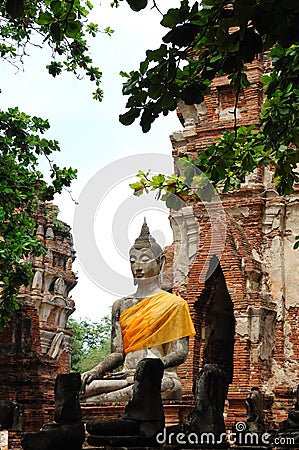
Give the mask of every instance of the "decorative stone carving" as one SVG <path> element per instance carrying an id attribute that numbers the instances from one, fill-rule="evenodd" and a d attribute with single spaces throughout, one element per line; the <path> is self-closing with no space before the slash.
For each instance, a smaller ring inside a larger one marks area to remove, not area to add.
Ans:
<path id="1" fill-rule="evenodd" d="M 182 285 L 186 280 L 187 275 L 197 253 L 198 249 L 200 232 L 199 230 L 199 226 L 195 218 L 191 207 L 185 207 L 176 212 L 174 211 L 171 218 L 171 226 L 173 230 L 174 238 L 174 259 L 173 263 L 174 273 L 174 285 Z"/>
<path id="2" fill-rule="evenodd" d="M 32 289 L 36 289 L 41 290 L 42 288 L 43 280 L 43 276 L 41 271 L 36 271 L 33 278 L 32 285 Z"/>
<path id="3" fill-rule="evenodd" d="M 3 429 L 14 431 L 22 431 L 23 427 L 23 407 L 21 404 L 14 401 L 10 401 L 0 400 L 0 426 Z"/>
<path id="4" fill-rule="evenodd" d="M 238 119 L 242 118 L 241 117 L 240 109 L 238 108 L 235 109 L 234 107 L 228 107 L 224 109 L 220 109 L 219 114 L 219 120 L 222 121 L 234 121 L 236 116 L 237 120 Z"/>
<path id="5" fill-rule="evenodd" d="M 253 433 L 254 431 L 260 435 L 264 430 L 264 415 L 263 411 L 264 405 L 264 399 L 262 394 L 258 387 L 253 387 L 250 392 L 247 396 L 246 400 L 247 420 L 246 425 L 247 423 L 247 430 Z"/>
<path id="6" fill-rule="evenodd" d="M 38 225 L 36 234 L 38 234 L 36 235 L 43 238 L 44 236 L 44 231 L 45 233 L 44 228 L 41 224 L 39 225 Z"/>
<path id="7" fill-rule="evenodd" d="M 46 239 L 49 239 L 54 240 L 55 236 L 53 230 L 53 228 L 52 227 L 48 227 L 46 231 Z"/>
<path id="8" fill-rule="evenodd" d="M 190 105 L 186 105 L 184 101 L 180 100 L 178 102 L 178 107 L 180 112 L 182 116 L 184 128 L 187 129 L 194 127 L 200 123 L 202 121 L 206 120 L 207 116 L 207 109 L 205 103 L 206 102 L 203 102 L 199 104 Z"/>
<path id="9" fill-rule="evenodd" d="M 48 424 L 44 425 L 41 431 L 33 433 L 26 433 L 22 441 L 22 446 L 24 450 L 64 450 L 68 449 L 77 450 L 81 450 L 85 439 L 85 433 L 84 426 L 81 420 L 82 418 L 79 400 L 79 392 L 81 384 L 80 374 L 75 373 L 63 374 L 57 376 L 55 386 L 55 409 L 54 416 L 55 424 Z"/>
<path id="10" fill-rule="evenodd" d="M 64 295 L 65 289 L 65 283 L 63 279 L 58 277 L 54 284 L 54 294 Z"/>
<path id="11" fill-rule="evenodd" d="M 248 336 L 249 340 L 254 344 L 258 344 L 258 355 L 262 360 L 266 360 L 270 358 L 272 354 L 274 346 L 275 336 L 276 312 L 270 308 L 260 307 L 254 307 L 248 306 L 246 314 L 235 314 L 236 322 L 236 332 L 241 336 Z"/>
<path id="12" fill-rule="evenodd" d="M 50 266 L 53 262 L 53 250 L 49 248 L 48 247 L 47 252 L 45 258 L 45 263 L 48 263 Z"/>
<path id="13" fill-rule="evenodd" d="M 48 351 L 48 355 L 54 359 L 58 356 L 61 348 L 61 345 L 64 339 L 64 333 L 62 332 L 59 333 L 54 335 L 54 337 L 51 343 L 50 349 Z"/>
<path id="14" fill-rule="evenodd" d="M 48 203 L 45 207 L 45 215 L 38 218 L 38 231 L 40 238 L 44 238 L 47 251 L 45 256 L 39 259 L 35 258 L 34 263 L 35 272 L 32 283 L 32 289 L 34 292 L 33 303 L 38 310 L 40 322 L 40 337 L 42 354 L 50 356 L 53 359 L 58 360 L 65 351 L 68 357 L 64 361 L 70 361 L 70 345 L 71 337 L 69 332 L 65 331 L 67 320 L 74 310 L 74 301 L 68 297 L 70 291 L 76 284 L 76 278 L 71 269 L 74 256 L 71 237 L 68 227 L 61 222 L 62 226 L 59 228 L 50 225 L 57 220 L 58 208 Z M 65 267 L 65 261 L 68 261 L 68 268 Z M 46 227 L 45 237 L 43 237 L 45 228 Z"/>

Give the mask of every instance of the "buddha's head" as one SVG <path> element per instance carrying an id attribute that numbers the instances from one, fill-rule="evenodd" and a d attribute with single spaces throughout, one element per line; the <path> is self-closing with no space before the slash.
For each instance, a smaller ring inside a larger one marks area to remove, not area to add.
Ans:
<path id="1" fill-rule="evenodd" d="M 165 256 L 161 247 L 150 234 L 148 226 L 145 219 L 144 220 L 139 237 L 136 239 L 134 244 L 130 250 L 130 260 L 131 268 L 134 279 L 134 284 L 138 284 L 141 280 L 150 279 L 159 281 L 159 277 L 163 269 L 165 262 Z"/>

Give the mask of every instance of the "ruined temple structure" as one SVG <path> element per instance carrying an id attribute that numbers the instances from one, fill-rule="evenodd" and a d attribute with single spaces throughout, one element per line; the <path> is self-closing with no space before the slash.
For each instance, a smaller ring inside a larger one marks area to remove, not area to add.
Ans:
<path id="1" fill-rule="evenodd" d="M 241 188 L 220 196 L 222 201 L 210 206 L 199 201 L 192 201 L 180 211 L 171 213 L 171 221 L 174 234 L 174 244 L 167 252 L 174 260 L 174 270 L 165 277 L 166 286 L 173 277 L 176 285 L 173 291 L 188 301 L 197 334 L 190 342 L 190 351 L 187 360 L 178 370 L 183 389 L 183 401 L 164 401 L 165 424 L 171 425 L 187 419 L 194 406 L 192 387 L 204 364 L 220 365 L 228 377 L 229 385 L 225 409 L 225 423 L 227 430 L 232 430 L 237 421 L 247 421 L 246 399 L 253 388 L 262 394 L 264 401 L 263 424 L 267 430 L 278 428 L 279 423 L 286 420 L 294 404 L 298 382 L 299 344 L 299 301 L 298 297 L 299 273 L 299 251 L 293 251 L 295 236 L 299 234 L 299 188 L 287 197 L 279 197 L 272 182 L 271 172 L 267 168 L 257 170 L 243 182 Z M 74 252 L 70 235 L 65 225 L 57 220 L 57 208 L 48 204 L 37 218 L 37 235 L 46 243 L 47 253 L 32 260 L 35 273 L 31 288 L 23 289 L 20 295 L 21 309 L 17 311 L 9 327 L 0 337 L 0 400 L 13 400 L 24 407 L 23 431 L 36 431 L 45 423 L 51 421 L 54 401 L 54 386 L 56 374 L 69 372 L 71 333 L 66 328 L 66 320 L 74 309 L 74 302 L 68 295 L 77 282 L 72 270 Z M 171 135 L 174 157 L 189 156 L 194 158 L 226 130 L 234 128 L 235 95 L 226 76 L 214 80 L 211 91 L 202 104 L 193 106 L 179 105 L 179 116 L 184 127 Z M 240 93 L 236 114 L 238 126 L 256 124 L 263 104 L 263 94 L 261 78 L 269 69 L 269 60 L 263 55 L 248 66 L 248 76 L 252 85 Z M 95 419 L 116 420 L 124 410 L 125 404 L 82 405 L 83 422 Z M 10 440 L 10 449 L 19 449 L 18 445 Z M 225 395 L 227 386 L 223 382 Z"/>
<path id="2" fill-rule="evenodd" d="M 23 411 L 22 426 L 18 431 L 26 432 L 39 430 L 42 425 L 50 420 L 54 401 L 54 385 L 57 374 L 68 373 L 70 369 L 72 334 L 66 327 L 67 319 L 74 310 L 74 302 L 69 293 L 76 284 L 76 277 L 72 270 L 72 265 L 74 258 L 74 252 L 72 238 L 68 226 L 57 219 L 58 208 L 51 204 L 43 204 L 36 218 L 38 239 L 44 242 L 46 249 L 46 253 L 38 257 L 32 257 L 34 275 L 31 287 L 21 289 L 19 296 L 20 308 L 13 316 L 9 325 L 0 336 L 0 400 L 9 400 L 21 405 Z M 9 432 L 10 448 L 21 448 L 19 444 L 18 433 Z"/>
<path id="3" fill-rule="evenodd" d="M 226 429 L 231 431 L 237 421 L 247 421 L 246 398 L 253 387 L 263 394 L 265 425 L 267 430 L 278 428 L 278 424 L 286 418 L 294 403 L 298 383 L 299 343 L 299 301 L 298 297 L 299 273 L 299 252 L 293 249 L 295 238 L 298 234 L 299 212 L 299 187 L 288 197 L 278 197 L 269 168 L 257 170 L 242 182 L 241 188 L 222 195 L 218 204 L 209 205 L 199 201 L 192 201 L 180 211 L 171 213 L 171 223 L 174 234 L 174 244 L 166 250 L 168 262 L 171 258 L 175 264 L 167 263 L 168 270 L 164 277 L 164 289 L 168 289 L 174 279 L 176 287 L 172 291 L 188 301 L 197 334 L 190 342 L 190 351 L 186 362 L 177 368 L 183 388 L 182 402 L 164 401 L 165 423 L 171 425 L 187 419 L 194 406 L 193 385 L 204 364 L 218 364 L 225 370 L 230 384 L 224 411 Z M 181 102 L 178 113 L 184 128 L 171 135 L 175 167 L 179 171 L 176 159 L 187 155 L 195 160 L 199 153 L 210 145 L 226 130 L 233 130 L 236 115 L 237 126 L 258 125 L 258 119 L 264 101 L 261 77 L 269 70 L 270 62 L 265 54 L 248 64 L 248 75 L 251 85 L 240 93 L 235 115 L 235 94 L 227 77 L 220 77 L 214 80 L 210 93 L 201 105 L 187 106 Z M 123 410 L 124 404 L 82 405 L 84 420 L 99 419 L 115 419 Z"/>
<path id="4" fill-rule="evenodd" d="M 184 391 L 184 398 L 187 403 L 192 396 L 192 384 L 203 363 L 214 363 L 215 353 L 221 356 L 231 352 L 233 341 L 225 334 L 220 317 L 225 318 L 226 305 L 232 304 L 235 320 L 235 325 L 233 366 L 234 372 L 225 407 L 226 425 L 230 430 L 236 421 L 246 419 L 245 398 L 252 387 L 259 388 L 265 398 L 265 423 L 268 428 L 276 427 L 285 418 L 294 401 L 298 380 L 299 346 L 299 300 L 298 296 L 299 274 L 299 252 L 293 249 L 295 238 L 298 234 L 299 212 L 299 186 L 294 193 L 285 197 L 278 197 L 268 168 L 257 170 L 243 182 L 240 189 L 221 195 L 221 205 L 210 207 L 197 200 L 179 212 L 171 214 L 174 233 L 174 258 L 177 267 L 173 275 L 179 287 L 176 292 L 188 301 L 198 335 L 192 340 L 188 359 L 179 369 Z M 227 77 L 220 77 L 214 80 L 211 91 L 202 104 L 192 106 L 180 105 L 179 117 L 184 126 L 183 130 L 172 133 L 171 138 L 174 158 L 186 156 L 196 159 L 197 155 L 215 141 L 225 130 L 234 128 L 234 117 L 235 95 Z M 248 75 L 251 85 L 240 93 L 236 114 L 238 126 L 257 124 L 263 101 L 263 92 L 261 78 L 269 69 L 269 61 L 264 54 L 248 66 Z M 205 278 L 213 254 L 219 259 L 224 280 L 213 275 L 206 283 Z"/>

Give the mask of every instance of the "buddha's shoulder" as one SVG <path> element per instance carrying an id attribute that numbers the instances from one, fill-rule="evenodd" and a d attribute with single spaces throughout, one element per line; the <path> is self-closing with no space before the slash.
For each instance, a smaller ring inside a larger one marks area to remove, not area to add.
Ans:
<path id="1" fill-rule="evenodd" d="M 112 307 L 112 311 L 115 311 L 122 312 L 134 305 L 136 302 L 136 301 L 135 297 L 131 295 L 131 296 L 122 297 L 122 298 L 116 300 L 113 305 Z"/>

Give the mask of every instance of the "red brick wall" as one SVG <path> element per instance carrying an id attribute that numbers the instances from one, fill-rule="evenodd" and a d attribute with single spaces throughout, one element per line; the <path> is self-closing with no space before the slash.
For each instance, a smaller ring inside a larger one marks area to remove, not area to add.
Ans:
<path id="1" fill-rule="evenodd" d="M 47 254 L 32 259 L 33 271 L 41 274 L 41 281 L 34 286 L 34 279 L 31 287 L 22 287 L 18 297 L 20 308 L 13 316 L 9 324 L 0 335 L 0 400 L 11 400 L 22 404 L 24 409 L 23 432 L 38 431 L 44 423 L 53 422 L 54 386 L 57 374 L 70 372 L 70 353 L 68 347 L 72 338 L 72 332 L 64 328 L 61 318 L 65 308 L 66 313 L 64 319 L 74 310 L 74 301 L 68 297 L 69 290 L 77 283 L 71 266 L 74 256 L 73 246 L 70 234 L 66 225 L 62 223 L 57 228 L 57 208 L 50 204 L 41 208 L 40 214 L 36 216 L 38 238 L 45 242 Z M 63 341 L 52 354 L 42 348 L 43 341 L 42 332 L 49 333 L 50 339 L 63 332 Z M 51 291 L 50 287 L 46 287 L 45 278 L 53 280 L 53 284 L 58 277 L 65 283 L 66 290 L 62 293 Z M 13 433 L 9 431 L 9 447 L 19 449 L 21 433 Z M 41 320 L 40 309 L 44 300 L 46 307 L 52 308 L 46 320 Z M 48 300 L 55 297 L 59 300 L 52 305 Z M 55 258 L 51 259 L 51 253 L 55 249 Z"/>
<path id="2" fill-rule="evenodd" d="M 284 203 L 284 199 L 278 198 L 272 187 L 264 185 L 263 173 L 260 169 L 251 181 L 244 184 L 241 189 L 221 196 L 222 204 L 225 212 L 227 236 L 223 253 L 219 256 L 228 291 L 233 302 L 237 325 L 234 350 L 234 378 L 229 390 L 226 412 L 228 426 L 239 420 L 246 419 L 245 399 L 251 388 L 257 386 L 264 392 L 266 421 L 269 426 L 273 427 L 286 418 L 287 412 L 294 403 L 294 389 L 297 383 L 296 372 L 299 360 L 298 303 L 280 313 L 280 299 L 272 295 L 274 291 L 272 276 L 264 263 L 264 254 L 271 245 L 275 236 L 283 241 L 286 235 L 282 225 L 265 232 L 264 222 L 267 209 Z M 178 369 L 183 385 L 184 398 L 191 398 L 192 383 L 202 365 L 203 351 L 205 343 L 203 335 L 204 321 L 193 306 L 203 292 L 204 284 L 199 278 L 205 263 L 210 257 L 211 225 L 203 204 L 191 202 L 193 213 L 199 222 L 200 240 L 197 257 L 190 268 L 186 282 L 177 289 L 178 293 L 188 301 L 197 334 L 190 344 L 190 353 L 187 361 Z M 199 119 L 193 128 L 188 127 L 182 132 L 174 133 L 171 137 L 174 157 L 189 156 L 194 158 L 227 129 L 233 129 L 235 118 L 220 120 L 219 112 L 224 109 L 234 107 L 235 97 L 226 77 L 221 77 L 213 81 L 211 94 L 205 98 L 207 114 Z M 268 70 L 269 62 L 264 55 L 248 67 L 248 76 L 252 84 L 241 93 L 238 105 L 240 116 L 236 125 L 257 125 L 263 101 L 261 77 Z M 291 346 L 292 362 L 288 361 L 285 345 Z M 299 200 L 297 190 L 291 200 Z M 269 188 L 269 195 L 265 194 Z"/>
<path id="3" fill-rule="evenodd" d="M 8 328 L 3 331 L 0 336 L 1 347 L 0 350 L 0 400 L 12 400 L 21 403 L 24 408 L 24 431 L 38 430 L 48 419 L 46 408 L 53 405 L 54 401 L 54 384 L 59 365 L 56 361 L 43 357 L 40 353 L 39 322 L 36 309 L 25 304 L 16 314 L 12 319 Z"/>

